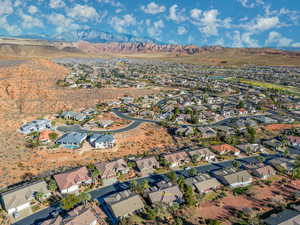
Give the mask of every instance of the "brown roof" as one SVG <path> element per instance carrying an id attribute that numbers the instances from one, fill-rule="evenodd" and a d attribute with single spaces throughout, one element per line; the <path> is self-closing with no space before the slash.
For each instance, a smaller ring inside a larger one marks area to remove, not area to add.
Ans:
<path id="1" fill-rule="evenodd" d="M 168 161 L 172 163 L 177 162 L 183 160 L 189 160 L 189 157 L 187 153 L 183 151 L 179 152 L 177 152 L 165 155 L 164 154 L 164 158 Z"/>
<path id="2" fill-rule="evenodd" d="M 260 175 L 263 176 L 268 175 L 272 175 L 276 174 L 276 172 L 273 168 L 272 166 L 268 165 L 263 167 L 261 167 L 254 170 Z"/>
<path id="3" fill-rule="evenodd" d="M 68 213 L 70 217 L 66 217 L 64 220 L 61 216 L 59 216 L 55 218 L 44 221 L 41 225 L 90 225 L 93 221 L 97 220 L 96 216 L 95 215 L 91 210 L 92 209 L 88 209 L 80 207 L 78 209 L 76 208 Z"/>
<path id="4" fill-rule="evenodd" d="M 226 144 L 219 144 L 221 145 L 217 145 L 211 146 L 211 149 L 217 152 L 221 152 L 219 153 L 226 152 L 241 152 L 238 149 L 230 145 Z"/>
<path id="5" fill-rule="evenodd" d="M 119 192 L 109 196 L 104 199 L 105 201 L 110 207 L 116 218 L 122 217 L 128 214 L 134 213 L 136 211 L 144 208 L 144 204 L 140 196 L 128 190 L 124 190 L 126 191 Z"/>
<path id="6" fill-rule="evenodd" d="M 175 202 L 182 199 L 183 195 L 178 186 L 176 185 L 173 186 L 165 188 L 164 189 L 149 193 L 149 198 L 152 203 L 158 203 L 162 202 L 168 204 Z"/>
<path id="7" fill-rule="evenodd" d="M 2 193 L 1 196 L 4 207 L 7 210 L 14 208 L 15 208 L 28 202 L 30 202 L 31 199 L 36 192 L 40 192 L 44 194 L 48 194 L 51 192 L 47 189 L 47 185 L 45 181 L 35 181 L 37 182 L 30 183 Z"/>
<path id="8" fill-rule="evenodd" d="M 159 163 L 158 162 L 155 158 L 156 157 L 147 157 L 149 158 L 139 159 L 141 160 L 136 160 L 137 167 L 141 170 L 145 169 L 150 168 L 150 169 L 154 167 L 159 167 Z"/>
<path id="9" fill-rule="evenodd" d="M 118 171 L 127 170 L 129 169 L 127 165 L 127 164 L 124 159 L 119 159 L 117 160 L 109 162 L 97 163 L 96 162 L 95 166 L 99 171 L 102 179 L 103 178 L 107 178 L 116 176 L 116 174 Z"/>
<path id="10" fill-rule="evenodd" d="M 82 168 L 75 169 L 71 171 L 55 175 L 54 177 L 58 185 L 60 190 L 63 190 L 68 188 L 72 186 L 80 183 L 85 182 L 91 179 L 90 175 L 89 177 L 89 172 L 87 168 L 85 167 L 80 167 Z"/>

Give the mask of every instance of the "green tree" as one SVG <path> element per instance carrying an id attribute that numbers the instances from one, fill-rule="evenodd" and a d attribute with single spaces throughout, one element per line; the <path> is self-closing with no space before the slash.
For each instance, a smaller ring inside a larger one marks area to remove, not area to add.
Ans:
<path id="1" fill-rule="evenodd" d="M 196 176 L 198 175 L 198 170 L 194 168 L 193 168 L 188 171 L 190 176 L 193 176 L 191 177 Z"/>
<path id="2" fill-rule="evenodd" d="M 54 132 L 53 132 L 49 134 L 49 138 L 53 141 L 54 141 L 58 138 L 58 134 Z"/>
<path id="3" fill-rule="evenodd" d="M 300 177 L 300 167 L 297 167 L 293 169 L 292 172 L 292 179 L 299 179 Z"/>
<path id="4" fill-rule="evenodd" d="M 171 173 L 170 171 L 167 175 L 167 176 L 171 181 L 172 183 L 176 183 L 177 179 L 177 176 L 175 172 L 173 170 Z"/>
<path id="5" fill-rule="evenodd" d="M 257 161 L 258 159 L 259 163 L 263 163 L 265 160 L 266 159 L 262 156 L 257 156 Z"/>
<path id="6" fill-rule="evenodd" d="M 232 165 L 236 168 L 240 168 L 241 164 L 240 161 L 234 160 L 233 162 L 232 160 Z"/>
<path id="7" fill-rule="evenodd" d="M 247 131 L 249 135 L 249 142 L 251 143 L 255 143 L 256 141 L 256 132 L 255 128 L 251 127 L 247 127 Z"/>
<path id="8" fill-rule="evenodd" d="M 61 208 L 65 210 L 69 210 L 75 207 L 80 201 L 80 199 L 74 194 L 70 194 L 68 195 L 61 200 L 60 203 Z"/>
<path id="9" fill-rule="evenodd" d="M 58 186 L 57 188 L 57 184 L 55 180 L 53 179 L 52 178 L 49 182 L 48 187 L 49 190 L 53 192 L 57 190 Z"/>
<path id="10" fill-rule="evenodd" d="M 177 182 L 178 186 L 179 186 L 180 190 L 184 190 L 185 184 L 185 180 L 183 176 L 179 176 L 179 177 L 176 182 Z"/>
<path id="11" fill-rule="evenodd" d="M 189 206 L 193 206 L 197 203 L 195 194 L 191 186 L 187 185 L 185 186 L 184 197 L 185 203 Z"/>
<path id="12" fill-rule="evenodd" d="M 38 193 L 35 193 L 35 197 L 37 201 L 42 201 L 42 200 L 44 197 L 45 196 L 44 193 L 40 192 L 36 192 Z"/>

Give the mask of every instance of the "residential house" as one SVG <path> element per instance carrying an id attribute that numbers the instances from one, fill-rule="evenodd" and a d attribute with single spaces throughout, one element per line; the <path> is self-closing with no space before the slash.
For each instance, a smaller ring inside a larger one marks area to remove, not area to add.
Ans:
<path id="1" fill-rule="evenodd" d="M 67 216 L 63 218 L 62 216 L 58 215 L 57 217 L 49 219 L 41 223 L 40 225 L 98 225 L 97 218 L 94 212 L 89 208 L 84 208 L 80 206 L 76 208 L 70 211 L 69 211 Z"/>
<path id="2" fill-rule="evenodd" d="M 269 117 L 265 116 L 259 116 L 254 119 L 261 123 L 266 124 L 270 124 L 277 123 L 278 121 Z"/>
<path id="3" fill-rule="evenodd" d="M 219 132 L 223 133 L 225 135 L 231 135 L 235 134 L 235 129 L 231 127 L 227 126 L 217 126 L 213 128 Z"/>
<path id="4" fill-rule="evenodd" d="M 61 137 L 57 139 L 55 143 L 63 146 L 67 148 L 71 148 L 71 149 L 75 148 L 79 148 L 84 140 L 87 138 L 87 134 L 86 133 L 74 132 L 70 132 L 72 133 L 67 133 L 62 136 Z"/>
<path id="5" fill-rule="evenodd" d="M 236 146 L 240 149 L 240 150 L 246 153 L 251 153 L 249 154 L 258 153 L 265 153 L 266 151 L 266 150 L 262 145 L 258 144 L 254 144 L 246 143 L 247 144 L 242 144 Z"/>
<path id="6" fill-rule="evenodd" d="M 86 167 L 79 167 L 81 168 L 74 169 L 70 171 L 54 175 L 54 178 L 56 182 L 61 193 L 64 194 L 72 193 L 78 191 L 81 185 L 84 184 L 90 184 L 92 183 L 92 179 L 88 170 Z"/>
<path id="7" fill-rule="evenodd" d="M 69 120 L 74 120 L 82 122 L 83 121 L 89 118 L 89 116 L 87 114 L 83 113 L 79 113 L 71 111 L 66 111 L 60 114 L 60 116 L 61 118 Z"/>
<path id="8" fill-rule="evenodd" d="M 289 143 L 291 146 L 300 147 L 300 137 L 296 136 L 288 136 L 287 138 Z"/>
<path id="9" fill-rule="evenodd" d="M 49 120 L 44 119 L 40 119 L 38 120 L 34 120 L 23 125 L 19 129 L 21 133 L 25 134 L 29 134 L 33 132 L 39 132 L 46 129 L 51 129 L 51 121 Z"/>
<path id="10" fill-rule="evenodd" d="M 283 151 L 283 143 L 277 139 L 273 138 L 275 139 L 266 140 L 268 141 L 263 141 L 263 144 L 267 147 L 271 148 L 271 149 L 279 151 Z"/>
<path id="11" fill-rule="evenodd" d="M 241 151 L 236 148 L 230 145 L 226 144 L 222 144 L 218 145 L 215 145 L 211 146 L 211 148 L 215 153 L 221 155 L 228 154 L 239 155 Z"/>
<path id="12" fill-rule="evenodd" d="M 194 190 L 197 190 L 200 194 L 209 192 L 216 189 L 221 186 L 220 182 L 215 178 L 212 177 L 208 174 L 199 174 L 199 175 L 185 179 L 185 184 L 188 185 L 192 186 Z"/>
<path id="13" fill-rule="evenodd" d="M 276 175 L 276 172 L 273 167 L 269 165 L 265 165 L 261 163 L 257 163 L 259 164 L 248 164 L 244 165 L 244 168 L 248 170 L 251 174 L 261 179 L 266 179 L 272 176 Z"/>
<path id="14" fill-rule="evenodd" d="M 204 138 L 213 138 L 217 137 L 217 133 L 216 131 L 209 127 L 197 127 L 197 130 L 201 133 L 201 137 Z"/>
<path id="15" fill-rule="evenodd" d="M 164 185 L 160 186 L 158 184 L 158 189 L 153 189 L 155 190 L 148 193 L 148 198 L 150 201 L 152 205 L 161 204 L 171 205 L 175 203 L 182 203 L 183 201 L 183 195 L 178 186 L 179 185 L 174 185 L 171 183 L 165 183 Z"/>
<path id="16" fill-rule="evenodd" d="M 119 219 L 127 217 L 134 214 L 135 212 L 142 211 L 144 208 L 144 204 L 142 198 L 138 195 L 134 193 L 129 190 L 123 190 L 125 191 L 118 192 L 109 196 L 104 198 L 105 203 L 107 204 L 111 212 L 114 216 L 115 218 Z"/>
<path id="17" fill-rule="evenodd" d="M 212 151 L 207 148 L 201 148 L 199 149 L 193 150 L 188 152 L 188 153 L 192 159 L 198 161 L 202 160 L 209 161 L 213 161 L 216 157 L 216 156 Z"/>
<path id="18" fill-rule="evenodd" d="M 95 165 L 98 170 L 99 170 L 100 174 L 100 176 L 104 185 L 109 185 L 115 183 L 117 180 L 117 176 L 120 174 L 126 174 L 129 172 L 129 168 L 127 165 L 127 164 L 124 159 L 119 159 L 114 161 L 108 162 L 96 163 Z"/>
<path id="19" fill-rule="evenodd" d="M 97 149 L 113 148 L 116 144 L 116 143 L 115 139 L 113 135 L 105 134 L 101 134 L 93 133 L 88 139 L 91 146 Z"/>
<path id="20" fill-rule="evenodd" d="M 159 163 L 156 159 L 156 158 L 152 156 L 153 157 L 149 157 L 141 159 L 135 161 L 138 169 L 142 176 L 147 175 L 153 173 L 155 169 L 160 167 Z"/>
<path id="21" fill-rule="evenodd" d="M 233 188 L 241 186 L 245 186 L 251 184 L 253 179 L 251 175 L 249 174 L 247 170 L 242 170 L 235 168 L 231 167 L 231 168 L 216 170 L 217 171 L 213 171 L 213 175 L 222 183 L 225 185 L 228 185 Z"/>
<path id="22" fill-rule="evenodd" d="M 268 225 L 295 225 L 300 224 L 300 213 L 297 211 L 289 209 L 285 209 L 285 210 L 279 213 L 275 214 L 273 214 L 264 220 L 264 223 Z"/>
<path id="23" fill-rule="evenodd" d="M 17 215 L 20 211 L 28 209 L 31 209 L 31 201 L 36 197 L 34 196 L 38 193 L 43 193 L 45 198 L 46 198 L 50 196 L 50 192 L 47 187 L 47 185 L 45 181 L 36 181 L 36 182 L 24 184 L 24 185 L 17 187 L 11 190 L 7 191 L 1 193 L 1 203 L 2 205 L 4 210 L 8 212 L 8 214 L 13 215 Z"/>
<path id="24" fill-rule="evenodd" d="M 190 162 L 190 159 L 188 155 L 185 151 L 182 151 L 178 152 L 167 154 L 163 156 L 165 160 L 169 163 L 171 168 L 178 167 Z"/>
<path id="25" fill-rule="evenodd" d="M 107 128 L 107 127 L 112 125 L 114 122 L 115 121 L 109 120 L 102 120 L 99 122 L 99 126 L 103 128 Z"/>
<path id="26" fill-rule="evenodd" d="M 295 164 L 295 160 L 281 157 L 282 158 L 275 158 L 268 161 L 268 164 L 272 165 L 274 168 L 280 171 L 284 170 L 289 171 L 293 170 Z"/>
<path id="27" fill-rule="evenodd" d="M 181 127 L 177 129 L 175 133 L 176 133 L 177 136 L 184 136 L 186 137 L 194 134 L 194 131 L 192 127 Z"/>

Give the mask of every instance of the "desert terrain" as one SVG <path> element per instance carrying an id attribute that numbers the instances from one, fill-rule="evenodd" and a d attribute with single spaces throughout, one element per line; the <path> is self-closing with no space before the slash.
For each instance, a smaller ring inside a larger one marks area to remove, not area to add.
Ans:
<path id="1" fill-rule="evenodd" d="M 32 174 L 38 175 L 48 171 L 55 170 L 62 166 L 75 166 L 81 164 L 86 164 L 92 161 L 96 161 L 100 159 L 104 159 L 103 154 L 89 152 L 82 154 L 71 152 L 63 152 L 52 154 L 42 150 L 34 150 L 26 148 L 24 137 L 17 130 L 23 123 L 37 118 L 48 117 L 62 109 L 78 110 L 94 106 L 96 104 L 115 99 L 124 95 L 139 96 L 159 91 L 157 90 L 127 88 L 115 90 L 116 89 L 98 89 L 88 90 L 84 89 L 74 90 L 60 88 L 56 86 L 56 81 L 64 77 L 68 72 L 65 68 L 58 65 L 47 59 L 34 59 L 28 58 L 25 60 L 18 60 L 2 61 L 4 66 L 0 66 L 0 119 L 1 125 L 0 130 L 1 134 L 0 139 L 0 174 L 1 178 L 0 185 L 2 187 L 21 181 L 24 176 Z M 121 142 L 131 143 L 131 147 L 127 149 L 125 144 L 122 144 L 118 153 L 113 155 L 106 154 L 108 158 L 122 156 L 129 154 L 142 153 L 149 147 L 160 147 L 168 144 L 166 134 L 159 137 L 161 141 L 144 143 L 149 132 L 153 133 L 157 133 L 157 129 L 163 132 L 162 128 L 154 127 L 149 125 L 150 127 L 141 127 L 139 131 L 135 133 L 133 140 L 131 134 L 122 134 Z"/>

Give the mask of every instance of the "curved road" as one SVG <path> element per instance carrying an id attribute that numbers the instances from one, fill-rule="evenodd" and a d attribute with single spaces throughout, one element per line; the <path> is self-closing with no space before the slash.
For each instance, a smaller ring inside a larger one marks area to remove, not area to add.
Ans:
<path id="1" fill-rule="evenodd" d="M 134 129 L 143 123 L 149 123 L 160 124 L 160 121 L 154 120 L 131 117 L 122 112 L 117 108 L 113 108 L 112 111 L 114 114 L 120 118 L 131 121 L 133 122 L 126 127 L 115 130 L 94 131 L 85 129 L 83 128 L 79 125 L 61 126 L 57 127 L 57 130 L 65 133 L 66 132 L 72 132 L 91 133 L 102 134 L 111 133 L 115 134 L 117 133 L 126 132 L 130 130 Z M 254 118 L 258 116 L 263 116 L 261 115 L 253 115 L 249 116 L 244 116 L 228 118 L 225 119 L 217 122 L 213 124 L 208 124 L 204 125 L 198 124 L 184 124 L 178 125 L 183 127 L 188 126 L 194 127 L 203 126 L 211 126 L 224 125 L 232 121 L 233 120 L 237 119 Z M 268 114 L 263 114 L 266 115 Z"/>

